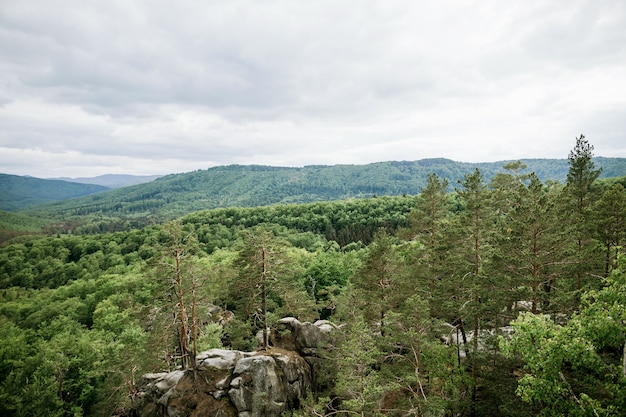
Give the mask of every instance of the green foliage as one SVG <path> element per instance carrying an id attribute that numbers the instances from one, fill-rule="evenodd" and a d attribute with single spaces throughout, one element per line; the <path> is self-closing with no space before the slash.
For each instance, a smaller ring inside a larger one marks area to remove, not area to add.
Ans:
<path id="1" fill-rule="evenodd" d="M 376 330 L 384 334 L 387 327 L 387 316 L 389 312 L 396 308 L 406 292 L 402 291 L 400 279 L 402 275 L 397 271 L 398 262 L 395 258 L 397 254 L 392 245 L 391 238 L 383 231 L 377 233 L 374 240 L 367 250 L 361 267 L 356 273 L 354 281 L 355 299 L 368 323 L 376 323 Z"/>
<path id="2" fill-rule="evenodd" d="M 534 312 L 549 309 L 555 291 L 560 291 L 557 287 L 559 268 L 553 267 L 559 262 L 568 258 L 563 242 L 567 240 L 567 228 L 559 222 L 555 208 L 555 197 L 549 193 L 534 172 L 522 183 L 511 177 L 510 186 L 497 189 L 498 200 L 501 204 L 498 226 L 499 232 L 497 245 L 499 252 L 495 257 L 496 267 L 503 276 L 510 280 L 515 289 L 506 300 L 509 306 L 518 300 L 527 300 L 531 302 L 530 309 Z"/>
<path id="3" fill-rule="evenodd" d="M 209 323 L 200 330 L 200 334 L 198 337 L 198 351 L 203 351 L 207 350 L 212 349 L 222 348 L 222 339 L 224 335 L 224 331 L 222 326 L 217 323 Z"/>
<path id="4" fill-rule="evenodd" d="M 462 399 L 462 392 L 468 384 L 467 376 L 457 367 L 457 357 L 453 347 L 442 344 L 438 338 L 439 321 L 432 316 L 426 299 L 414 294 L 393 312 L 388 315 L 389 327 L 386 337 L 379 341 L 382 350 L 387 353 L 388 359 L 381 365 L 381 373 L 385 375 L 396 395 L 396 401 L 388 400 L 385 409 L 394 409 L 399 412 L 421 415 L 442 415 L 448 410 L 458 409 Z"/>
<path id="5" fill-rule="evenodd" d="M 248 228 L 260 225 L 266 227 L 280 225 L 287 229 L 278 232 L 297 246 L 304 247 L 310 250 L 323 245 L 327 242 L 316 242 L 310 234 L 300 235 L 294 240 L 293 231 L 308 232 L 336 242 L 342 247 L 354 242 L 369 243 L 380 228 L 384 228 L 390 232 L 407 225 L 407 217 L 414 205 L 414 197 L 398 196 L 348 200 L 336 202 L 326 202 L 296 205 L 284 205 L 250 208 L 229 208 L 197 212 L 184 218 L 182 222 L 206 225 L 200 230 L 218 230 L 224 237 L 226 233 L 223 228 L 235 229 Z M 211 239 L 207 234 L 207 244 Z"/>
<path id="6" fill-rule="evenodd" d="M 2 243 L 23 235 L 32 235 L 41 233 L 43 227 L 49 223 L 47 221 L 27 216 L 21 214 L 4 211 L 0 211 L 0 245 Z"/>
<path id="7" fill-rule="evenodd" d="M 567 176 L 567 189 L 576 202 L 578 210 L 581 211 L 586 207 L 586 199 L 590 192 L 593 184 L 601 173 L 601 169 L 596 170 L 593 161 L 593 151 L 594 147 L 585 139 L 584 135 L 580 135 L 576 140 L 576 144 L 568 156 L 569 169 Z"/>
<path id="8" fill-rule="evenodd" d="M 334 312 L 337 307 L 337 299 L 346 287 L 350 278 L 354 273 L 359 264 L 359 260 L 354 251 L 344 253 L 331 249 L 314 252 L 307 262 L 306 268 L 301 279 L 308 295 L 316 303 L 321 319 L 328 319 Z"/>
<path id="9" fill-rule="evenodd" d="M 269 326 L 282 317 L 291 316 L 301 319 L 311 319 L 311 312 L 316 310 L 314 300 L 307 293 L 304 286 L 304 282 L 298 280 L 297 276 L 302 276 L 300 268 L 289 261 L 294 258 L 291 251 L 288 242 L 276 236 L 263 227 L 256 227 L 245 231 L 244 239 L 239 248 L 237 257 L 234 261 L 234 265 L 239 272 L 229 284 L 228 305 L 235 313 L 237 319 L 248 323 L 252 330 L 251 335 L 259 331 L 265 333 Z M 264 337 L 263 347 L 267 349 L 267 341 Z"/>
<path id="10" fill-rule="evenodd" d="M 128 274 L 123 276 L 105 276 L 87 281 L 75 281 L 55 289 L 27 290 L 13 288 L 1 291 L 0 320 L 2 324 L 4 353 L 0 354 L 2 364 L 10 369 L 2 383 L 6 387 L 4 400 L 8 415 L 64 415 L 76 413 L 88 415 L 108 415 L 112 410 L 112 391 L 119 404 L 125 404 L 128 392 L 122 378 L 144 357 L 142 353 L 147 339 L 144 330 L 136 324 L 140 315 L 136 303 L 153 297 L 140 295 L 149 291 L 150 285 L 141 275 Z M 107 404 L 105 408 L 95 406 L 101 401 Z M 119 386 L 126 388 L 120 392 Z"/>
<path id="11" fill-rule="evenodd" d="M 620 268 L 613 271 L 602 290 L 589 292 L 585 297 L 580 314 L 574 315 L 566 325 L 556 325 L 548 315 L 523 314 L 513 323 L 515 333 L 511 341 L 501 340 L 501 349 L 507 355 L 520 354 L 528 373 L 521 378 L 517 394 L 525 401 L 542 407 L 541 415 L 621 415 L 625 405 L 623 391 L 626 386 L 626 376 L 621 355 L 626 338 L 625 322 L 626 288 L 625 260 L 622 256 Z"/>
<path id="12" fill-rule="evenodd" d="M 615 263 L 617 255 L 621 250 L 622 245 L 626 242 L 626 193 L 623 184 L 616 183 L 605 191 L 595 205 L 591 216 L 596 238 L 603 244 L 605 251 L 605 276 L 609 273 Z"/>
<path id="13" fill-rule="evenodd" d="M 593 146 L 581 135 L 576 140 L 576 144 L 568 156 L 569 168 L 566 185 L 561 195 L 563 202 L 563 207 L 570 232 L 574 249 L 572 272 L 575 281 L 573 284 L 578 291 L 597 287 L 595 280 L 590 280 L 589 277 L 601 259 L 601 250 L 599 245 L 591 239 L 591 209 L 597 197 L 594 185 L 602 170 L 596 169 L 593 160 Z M 594 263 L 589 262 L 590 258 L 594 260 Z"/>
<path id="14" fill-rule="evenodd" d="M 386 390 L 385 383 L 375 368 L 382 358 L 382 353 L 378 349 L 373 336 L 363 317 L 358 314 L 352 318 L 349 331 L 345 334 L 345 338 L 339 342 L 335 358 L 337 374 L 335 388 L 341 400 L 341 410 L 363 416 L 373 416 L 381 414 L 382 400 Z"/>
<path id="15" fill-rule="evenodd" d="M 453 240 L 450 264 L 454 270 L 450 273 L 457 278 L 450 282 L 459 293 L 453 303 L 457 317 L 472 326 L 472 330 L 475 335 L 486 321 L 492 319 L 491 315 L 505 307 L 500 299 L 494 294 L 494 290 L 499 284 L 506 289 L 506 282 L 499 280 L 498 274 L 494 269 L 493 261 L 495 252 L 494 239 L 495 214 L 492 193 L 490 193 L 480 171 L 476 170 L 473 174 L 466 176 L 458 193 L 465 203 L 465 210 L 458 215 L 458 221 L 455 225 L 456 230 L 449 233 Z M 473 350 L 477 350 L 478 337 L 473 339 Z"/>

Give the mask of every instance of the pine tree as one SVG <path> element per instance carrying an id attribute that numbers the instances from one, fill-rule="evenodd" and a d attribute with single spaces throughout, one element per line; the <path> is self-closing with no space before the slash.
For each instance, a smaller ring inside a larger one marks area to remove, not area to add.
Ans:
<path id="1" fill-rule="evenodd" d="M 493 319 L 501 308 L 498 302 L 497 277 L 492 269 L 494 218 L 494 211 L 490 192 L 484 182 L 481 173 L 477 168 L 474 173 L 466 175 L 461 184 L 462 188 L 457 191 L 466 208 L 460 213 L 456 233 L 457 241 L 450 264 L 455 278 L 453 291 L 456 293 L 458 324 L 463 331 L 464 341 L 466 336 L 464 323 L 472 323 L 472 343 L 470 351 L 472 386 L 471 407 L 474 415 L 476 406 L 479 371 L 478 350 L 481 330 L 495 325 Z"/>
<path id="2" fill-rule="evenodd" d="M 535 173 L 530 173 L 528 186 L 519 182 L 510 193 L 511 203 L 506 215 L 501 218 L 500 224 L 498 265 L 500 269 L 506 272 L 512 281 L 509 285 L 513 299 L 509 299 L 510 303 L 522 300 L 531 302 L 531 310 L 534 314 L 541 309 L 548 307 L 555 284 L 556 276 L 556 266 L 562 263 L 561 242 L 564 238 L 561 225 L 556 219 L 553 198 L 547 191 Z M 521 298 L 529 295 L 531 299 Z"/>
<path id="3" fill-rule="evenodd" d="M 353 309 L 351 313 L 350 326 L 338 341 L 334 354 L 337 372 L 335 388 L 341 402 L 340 407 L 331 411 L 332 414 L 354 414 L 362 417 L 378 415 L 386 388 L 385 384 L 377 370 L 382 358 L 382 353 L 378 348 L 375 338 L 365 320 L 357 310 Z"/>
<path id="4" fill-rule="evenodd" d="M 406 415 L 437 415 L 445 413 L 461 398 L 461 388 L 464 384 L 463 376 L 455 366 L 457 358 L 454 346 L 447 346 L 439 340 L 440 321 L 431 317 L 428 301 L 417 293 L 407 298 L 395 312 L 389 314 L 389 335 L 381 349 L 386 354 L 386 359 L 382 365 L 379 375 L 394 392 L 402 395 L 396 395 L 396 401 L 387 403 L 387 411 L 391 414 L 390 407 L 401 411 Z"/>
<path id="5" fill-rule="evenodd" d="M 570 207 L 566 215 L 570 218 L 573 226 L 575 239 L 575 265 L 574 274 L 576 278 L 576 289 L 579 293 L 583 287 L 584 278 L 593 271 L 595 254 L 591 253 L 594 249 L 589 238 L 588 222 L 589 210 L 592 204 L 592 187 L 601 172 L 600 168 L 596 171 L 593 160 L 593 147 L 586 139 L 582 133 L 576 140 L 575 146 L 568 156 L 569 168 L 566 186 L 564 190 L 566 198 L 570 201 Z"/>
<path id="6" fill-rule="evenodd" d="M 447 191 L 448 183 L 446 179 L 441 180 L 435 173 L 428 175 L 427 186 L 417 198 L 415 209 L 410 214 L 409 218 L 410 226 L 407 235 L 420 243 L 420 249 L 416 255 L 415 275 L 428 280 L 429 299 L 434 298 L 442 279 L 442 265 L 444 261 L 440 248 L 442 241 L 443 223 L 450 213 L 450 206 Z"/>
<path id="7" fill-rule="evenodd" d="M 162 247 L 163 254 L 160 265 L 161 273 L 165 275 L 168 284 L 169 298 L 175 303 L 173 312 L 177 345 L 177 354 L 174 359 L 180 359 L 183 369 L 189 369 L 195 367 L 195 357 L 197 353 L 198 321 L 196 292 L 199 284 L 192 264 L 189 260 L 190 250 L 196 242 L 193 232 L 183 229 L 180 223 L 174 222 L 165 226 L 166 233 Z"/>
<path id="8" fill-rule="evenodd" d="M 390 237 L 386 232 L 381 230 L 375 235 L 374 240 L 368 247 L 366 256 L 362 265 L 353 278 L 354 287 L 358 294 L 357 298 L 360 302 L 365 317 L 370 325 L 376 326 L 381 335 L 385 335 L 387 314 L 397 306 L 398 300 L 400 296 L 398 284 L 398 259 Z"/>
<path id="9" fill-rule="evenodd" d="M 261 330 L 263 336 L 262 345 L 263 349 L 267 349 L 269 345 L 269 329 L 272 321 L 271 316 L 277 313 L 279 304 L 290 304 L 294 302 L 294 298 L 304 300 L 300 295 L 306 295 L 303 288 L 298 288 L 294 280 L 286 252 L 288 244 L 263 227 L 256 227 L 244 231 L 244 239 L 234 263 L 238 273 L 231 284 L 230 289 L 230 299 L 239 314 L 246 318 L 251 320 L 252 329 Z"/>
<path id="10" fill-rule="evenodd" d="M 572 196 L 576 204 L 577 213 L 583 213 L 590 203 L 589 199 L 592 186 L 595 181 L 601 173 L 601 169 L 596 170 L 593 161 L 593 151 L 594 147 L 586 140 L 584 135 L 581 134 L 576 140 L 575 146 L 568 155 L 569 169 L 567 176 L 567 190 Z"/>
<path id="11" fill-rule="evenodd" d="M 494 294 L 490 291 L 493 277 L 490 273 L 490 263 L 493 250 L 494 214 L 490 193 L 485 184 L 481 173 L 477 168 L 474 173 L 466 175 L 458 194 L 466 206 L 459 218 L 459 238 L 456 255 L 459 263 L 454 266 L 458 268 L 457 274 L 460 278 L 459 289 L 464 289 L 467 297 L 461 306 L 460 314 L 469 318 L 473 324 L 474 335 L 479 331 L 479 325 L 483 312 L 487 311 Z M 477 343 L 476 337 L 473 343 Z"/>
<path id="12" fill-rule="evenodd" d="M 597 202 L 594 206 L 592 213 L 594 227 L 597 238 L 604 245 L 605 251 L 605 264 L 604 273 L 607 277 L 613 266 L 619 251 L 622 251 L 622 246 L 626 240 L 626 192 L 624 188 L 621 184 L 617 183 L 607 190 Z"/>

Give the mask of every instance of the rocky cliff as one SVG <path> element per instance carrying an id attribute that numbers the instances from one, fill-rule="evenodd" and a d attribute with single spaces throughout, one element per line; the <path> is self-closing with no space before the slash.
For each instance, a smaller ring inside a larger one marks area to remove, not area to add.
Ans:
<path id="1" fill-rule="evenodd" d="M 178 370 L 171 372 L 144 375 L 139 394 L 140 399 L 134 413 L 140 417 L 190 417 L 201 416 L 242 417 L 279 417 L 285 411 L 299 407 L 302 400 L 315 388 L 316 372 L 320 361 L 318 350 L 334 326 L 324 321 L 313 323 L 301 323 L 293 317 L 280 320 L 280 326 L 271 333 L 271 348 L 254 352 L 215 349 L 197 354 L 195 370 Z"/>

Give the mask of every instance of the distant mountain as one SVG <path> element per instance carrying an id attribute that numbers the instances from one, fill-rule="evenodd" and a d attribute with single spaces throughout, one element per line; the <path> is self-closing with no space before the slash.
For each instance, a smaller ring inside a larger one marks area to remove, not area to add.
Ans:
<path id="1" fill-rule="evenodd" d="M 94 177 L 72 178 L 65 177 L 57 178 L 51 178 L 54 179 L 77 183 L 88 184 L 94 184 L 103 186 L 114 189 L 140 184 L 152 181 L 162 176 L 161 175 L 141 176 L 117 174 L 108 174 Z"/>
<path id="2" fill-rule="evenodd" d="M 301 203 L 387 195 L 418 194 L 427 182 L 427 176 L 434 172 L 440 177 L 448 180 L 452 190 L 464 176 L 479 168 L 487 182 L 498 172 L 503 172 L 503 165 L 510 161 L 487 163 L 465 163 L 442 159 L 425 159 L 417 161 L 385 162 L 361 165 L 308 166 L 301 168 L 232 165 L 215 167 L 182 174 L 168 175 L 147 183 L 104 192 L 80 198 L 24 209 L 23 213 L 38 216 L 61 218 L 78 215 L 91 215 L 117 217 L 131 217 L 156 216 L 160 218 L 174 218 L 195 211 L 220 207 L 247 207 L 276 204 Z M 569 167 L 567 159 L 530 159 L 521 161 L 527 165 L 526 172 L 535 172 L 543 181 L 552 180 L 564 183 Z M 603 168 L 602 177 L 626 176 L 626 158 L 595 158 L 596 167 Z"/>
<path id="3" fill-rule="evenodd" d="M 11 211 L 34 205 L 63 200 L 79 197 L 102 192 L 110 188 L 99 185 L 89 184 L 81 184 L 58 180 L 48 180 L 31 177 L 18 176 L 5 174 L 0 174 L 0 210 Z"/>

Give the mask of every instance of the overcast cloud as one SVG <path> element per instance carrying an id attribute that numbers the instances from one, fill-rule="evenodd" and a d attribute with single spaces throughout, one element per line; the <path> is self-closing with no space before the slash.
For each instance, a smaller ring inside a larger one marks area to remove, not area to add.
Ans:
<path id="1" fill-rule="evenodd" d="M 622 0 L 423 1 L 189 0 L 1 0 L 0 5 L 0 172 L 43 177 L 102 175 L 106 173 L 159 174 L 188 171 L 226 164 L 261 164 L 285 166 L 370 162 L 444 157 L 468 163 L 527 158 L 566 158 L 578 135 L 584 132 L 598 156 L 626 157 L 626 2 Z"/>

